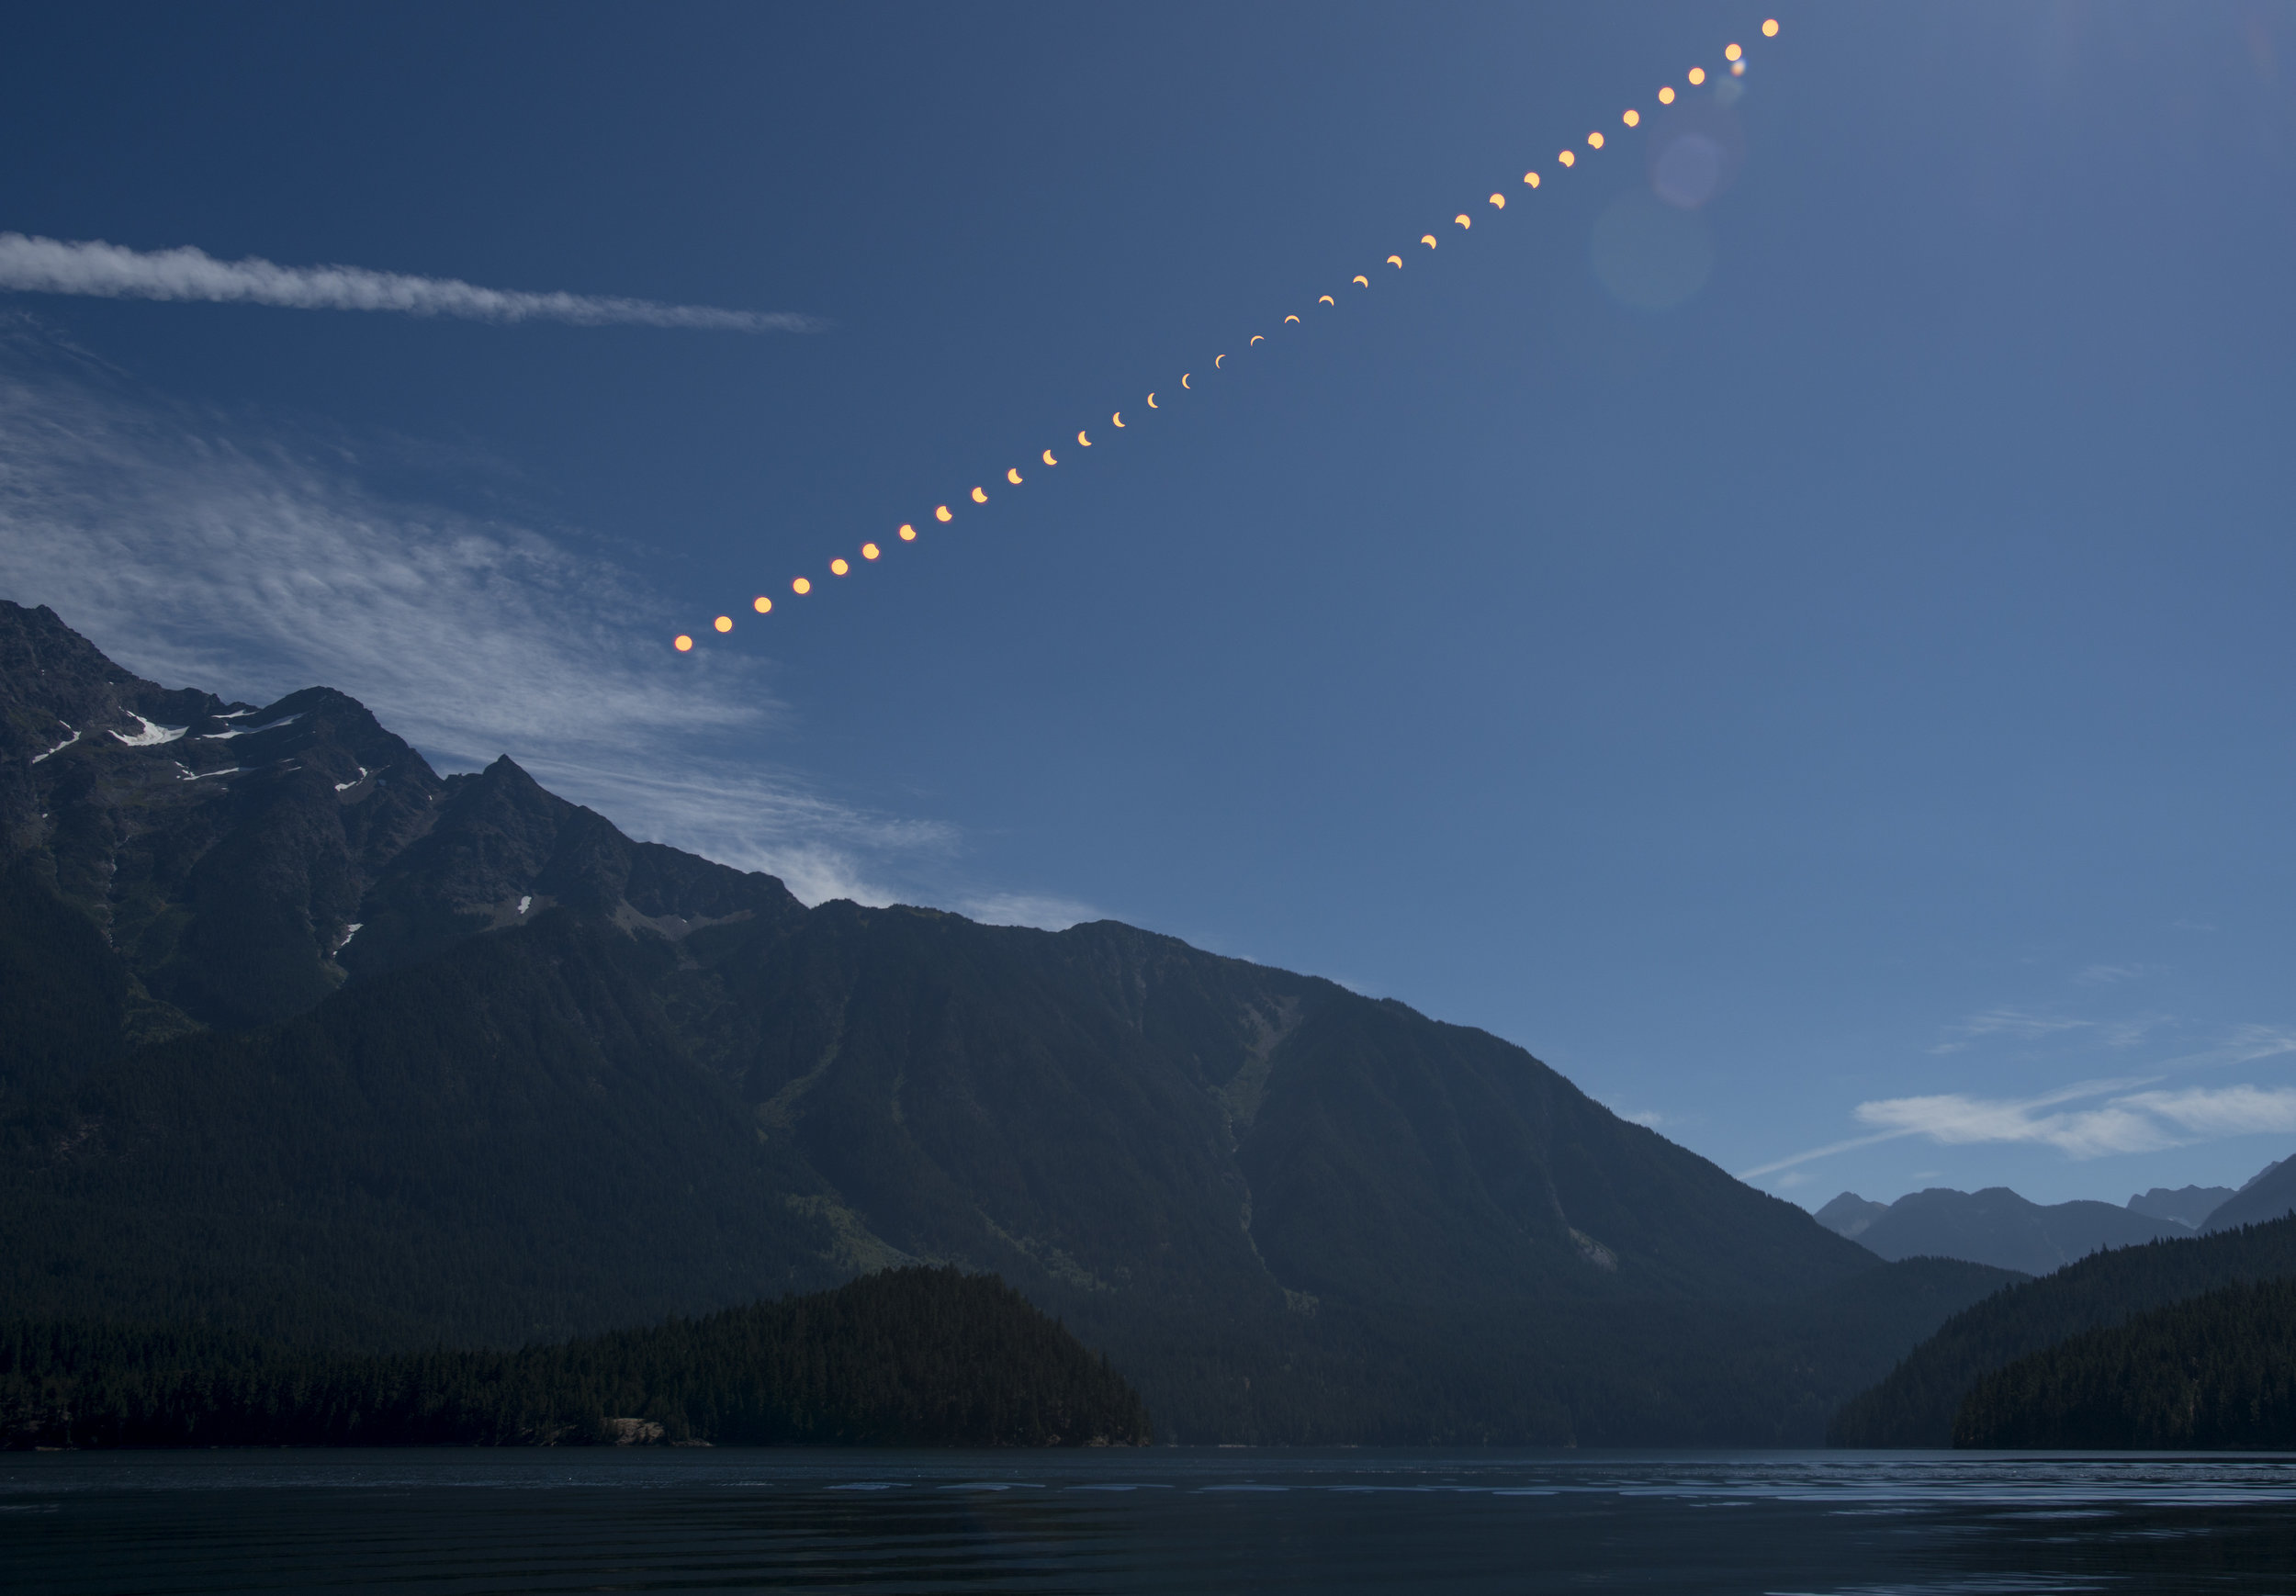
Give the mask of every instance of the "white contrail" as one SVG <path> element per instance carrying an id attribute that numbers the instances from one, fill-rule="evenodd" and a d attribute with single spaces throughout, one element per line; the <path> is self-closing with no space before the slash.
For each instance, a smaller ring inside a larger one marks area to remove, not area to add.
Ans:
<path id="1" fill-rule="evenodd" d="M 400 312 L 420 316 L 443 315 L 501 322 L 543 320 L 590 325 L 618 323 L 752 332 L 818 331 L 826 324 L 810 315 L 672 305 L 624 298 L 497 290 L 453 279 L 422 277 L 348 266 L 284 267 L 258 257 L 222 262 L 192 246 L 144 253 L 98 241 L 75 243 L 0 230 L 0 289 L 102 297 L 257 303 L 280 307 Z"/>

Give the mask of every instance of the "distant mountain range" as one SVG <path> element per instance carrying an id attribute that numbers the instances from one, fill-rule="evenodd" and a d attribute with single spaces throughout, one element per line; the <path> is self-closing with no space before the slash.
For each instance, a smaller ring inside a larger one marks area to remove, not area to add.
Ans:
<path id="1" fill-rule="evenodd" d="M 2131 1197 L 2125 1208 L 2098 1201 L 2078 1200 L 2047 1206 L 2033 1204 L 2006 1187 L 1969 1193 L 1939 1187 L 1913 1193 L 1885 1206 L 1845 1191 L 1817 1211 L 1818 1222 L 1889 1260 L 1930 1256 L 1963 1259 L 2030 1275 L 2043 1275 L 2097 1251 L 2269 1220 L 2296 1210 L 2296 1157 L 2268 1166 L 2236 1191 L 2227 1187 L 2156 1188 Z"/>
<path id="2" fill-rule="evenodd" d="M 2273 1220 L 2296 1210 L 2296 1156 L 2268 1165 L 2210 1213 L 2200 1228 L 2212 1231 Z"/>
<path id="3" fill-rule="evenodd" d="M 999 1274 L 1113 1362 L 1149 1400 L 1161 1435 L 1199 1441 L 1801 1442 L 1944 1319 L 2013 1277 L 1974 1263 L 1889 1263 L 1645 1128 L 1621 1120 L 1515 1045 L 1337 987 L 1107 921 L 1050 935 L 919 908 L 800 904 L 778 881 L 623 837 L 604 817 L 552 796 L 511 761 L 445 778 L 344 694 L 318 687 L 259 706 L 138 680 L 43 610 L 0 605 L 0 1317 L 196 1324 L 321 1351 L 526 1344 L 705 1311 L 918 1261 Z"/>

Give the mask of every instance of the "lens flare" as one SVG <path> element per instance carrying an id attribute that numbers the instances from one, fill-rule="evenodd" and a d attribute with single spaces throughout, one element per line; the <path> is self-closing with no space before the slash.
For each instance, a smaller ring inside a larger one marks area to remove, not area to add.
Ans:
<path id="1" fill-rule="evenodd" d="M 679 653 L 689 652 L 694 647 L 694 641 L 691 635 L 681 634 L 674 638 L 673 646 Z"/>
<path id="2" fill-rule="evenodd" d="M 879 545 L 873 543 L 864 543 L 861 551 L 865 559 L 874 561 L 880 557 L 881 551 Z"/>
<path id="3" fill-rule="evenodd" d="M 762 614 L 771 613 L 773 604 L 769 597 L 760 595 L 753 601 L 753 610 L 757 613 Z"/>
<path id="4" fill-rule="evenodd" d="M 721 634 L 728 633 L 732 630 L 734 623 L 731 617 L 727 615 L 718 615 L 715 620 L 713 624 L 715 630 Z"/>
<path id="5" fill-rule="evenodd" d="M 793 582 L 793 591 L 801 596 L 810 593 L 812 585 L 807 578 L 798 577 Z"/>
<path id="6" fill-rule="evenodd" d="M 841 557 L 832 559 L 830 563 L 830 568 L 833 574 L 839 577 L 847 575 L 850 568 L 848 561 Z"/>
<path id="7" fill-rule="evenodd" d="M 1731 74 L 1735 77 L 1741 77 L 1745 74 L 1746 67 L 1745 62 L 1741 60 L 1731 64 L 1730 69 Z"/>

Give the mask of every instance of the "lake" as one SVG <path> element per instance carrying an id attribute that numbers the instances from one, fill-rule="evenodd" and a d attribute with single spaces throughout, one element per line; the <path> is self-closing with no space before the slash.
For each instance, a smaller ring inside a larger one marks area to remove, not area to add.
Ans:
<path id="1" fill-rule="evenodd" d="M 0 1561 L 12 1590 L 48 1592 L 391 1591 L 1156 1592 L 1504 1592 L 1768 1593 L 2296 1592 L 2296 1456 L 1300 1451 L 1161 1449 L 1046 1454 L 735 1450 L 91 1453 L 0 1456 Z"/>

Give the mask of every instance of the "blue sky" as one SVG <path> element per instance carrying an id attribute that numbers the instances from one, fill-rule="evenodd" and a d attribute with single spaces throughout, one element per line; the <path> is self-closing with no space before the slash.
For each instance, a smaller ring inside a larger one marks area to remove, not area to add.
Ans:
<path id="1" fill-rule="evenodd" d="M 507 753 L 636 831 L 785 875 L 805 895 L 929 902 L 1032 924 L 1107 915 L 1352 984 L 1516 1040 L 1614 1106 L 1796 1200 L 2006 1183 L 2041 1200 L 2241 1179 L 2296 1149 L 2290 596 L 2296 561 L 2296 6 L 485 6 L 58 8 L 20 17 L 0 71 L 0 233 L 152 252 L 400 275 L 445 315 L 0 291 L 0 593 L 57 610 L 136 669 L 254 699 L 321 680 L 359 695 L 449 769 Z M 445 284 L 817 319 L 818 331 L 500 319 Z M 1097 445 L 840 583 L 823 566 L 1085 427 Z M 1691 127 L 1726 151 L 1720 190 L 1691 208 L 1660 198 L 1661 157 Z M 1311 320 L 1154 419 L 1136 407 L 1294 309 Z M 1752 48 L 1735 101 L 1653 96 L 1735 38 Z M 763 590 L 780 606 L 681 659 L 666 640 Z M 1565 175 L 1552 154 L 1597 127 L 1609 146 Z"/>

